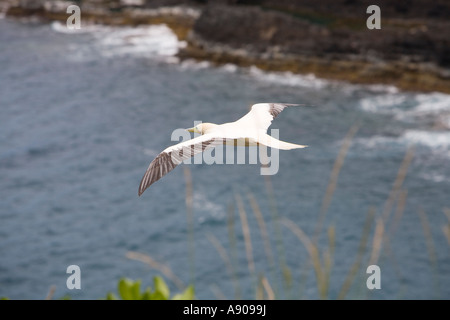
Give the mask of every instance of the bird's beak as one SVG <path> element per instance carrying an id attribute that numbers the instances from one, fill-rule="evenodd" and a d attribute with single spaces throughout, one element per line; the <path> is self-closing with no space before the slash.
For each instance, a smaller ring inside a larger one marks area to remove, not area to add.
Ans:
<path id="1" fill-rule="evenodd" d="M 195 127 L 190 128 L 186 129 L 186 131 L 191 132 L 195 132 Z"/>

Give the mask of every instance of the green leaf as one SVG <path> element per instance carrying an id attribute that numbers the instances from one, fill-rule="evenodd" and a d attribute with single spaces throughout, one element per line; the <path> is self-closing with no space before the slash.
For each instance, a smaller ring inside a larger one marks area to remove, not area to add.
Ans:
<path id="1" fill-rule="evenodd" d="M 130 288 L 132 284 L 131 280 L 125 278 L 121 278 L 118 285 L 118 290 L 120 297 L 124 300 L 129 300 L 131 299 Z"/>
<path id="2" fill-rule="evenodd" d="M 195 299 L 195 295 L 194 288 L 191 284 L 189 287 L 187 287 L 183 293 L 176 294 L 173 298 L 173 300 L 193 300 Z"/>
<path id="3" fill-rule="evenodd" d="M 168 300 L 170 296 L 170 291 L 167 285 L 164 280 L 161 277 L 157 276 L 153 278 L 155 279 L 154 280 L 155 294 L 159 292 L 162 295 L 163 299 L 161 300 Z"/>
<path id="4" fill-rule="evenodd" d="M 134 282 L 131 287 L 131 299 L 134 300 L 141 300 L 141 296 L 140 289 L 141 282 L 142 281 L 138 280 Z"/>
<path id="5" fill-rule="evenodd" d="M 155 291 L 155 292 L 151 294 L 150 300 L 169 300 L 160 292 L 162 291 Z"/>
<path id="6" fill-rule="evenodd" d="M 147 288 L 145 292 L 141 295 L 141 300 L 152 300 L 152 295 L 151 288 Z"/>
<path id="7" fill-rule="evenodd" d="M 11 300 L 9 298 L 5 297 L 0 297 L 0 300 Z"/>
<path id="8" fill-rule="evenodd" d="M 123 300 L 136 300 L 140 299 L 140 280 L 138 280 L 134 282 L 131 280 L 126 278 L 122 278 L 119 282 L 118 289 L 120 295 Z"/>
<path id="9" fill-rule="evenodd" d="M 117 300 L 117 298 L 113 293 L 109 292 L 106 297 L 106 300 Z"/>

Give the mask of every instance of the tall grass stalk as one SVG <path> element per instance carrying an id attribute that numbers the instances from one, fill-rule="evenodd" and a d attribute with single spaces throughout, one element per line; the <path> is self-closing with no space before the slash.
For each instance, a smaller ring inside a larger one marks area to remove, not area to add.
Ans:
<path id="1" fill-rule="evenodd" d="M 263 300 L 264 298 L 264 290 L 262 282 L 260 277 L 259 281 L 257 283 L 255 294 L 255 299 L 258 300 Z"/>
<path id="2" fill-rule="evenodd" d="M 239 284 L 235 270 L 226 250 L 221 244 L 219 240 L 213 235 L 209 233 L 207 235 L 208 240 L 212 243 L 215 248 L 224 262 L 230 275 L 232 279 L 235 290 L 235 292 L 239 292 Z"/>
<path id="3" fill-rule="evenodd" d="M 237 279 L 237 248 L 236 244 L 235 225 L 235 208 L 232 202 L 228 207 L 228 218 L 227 223 L 228 235 L 230 246 L 231 256 L 231 260 L 233 268 L 233 274 L 235 274 Z M 235 298 L 239 300 L 241 297 L 241 289 L 238 280 L 235 286 Z"/>
<path id="4" fill-rule="evenodd" d="M 402 189 L 400 192 L 398 200 L 397 205 L 396 211 L 395 211 L 392 223 L 390 223 L 389 230 L 385 236 L 386 240 L 392 237 L 395 233 L 398 227 L 404 212 L 408 192 L 407 191 Z"/>
<path id="5" fill-rule="evenodd" d="M 261 282 L 264 289 L 266 293 L 268 301 L 269 300 L 273 300 L 275 299 L 275 295 L 273 290 L 268 280 L 265 276 L 262 276 L 261 278 Z"/>
<path id="6" fill-rule="evenodd" d="M 402 278 L 401 271 L 395 256 L 392 252 L 390 246 L 390 240 L 393 236 L 398 226 L 404 211 L 407 197 L 407 190 L 403 189 L 403 185 L 407 174 L 408 169 L 413 159 L 414 153 L 414 146 L 409 147 L 401 163 L 389 195 L 384 205 L 381 215 L 381 219 L 377 219 L 371 258 L 370 259 L 370 264 L 375 264 L 381 254 L 386 257 L 392 262 L 396 276 L 400 279 Z M 396 203 L 396 207 L 392 222 L 390 222 L 393 208 Z M 388 232 L 385 231 L 385 227 L 389 222 L 390 227 Z M 402 281 L 399 282 L 403 285 Z"/>
<path id="7" fill-rule="evenodd" d="M 226 296 L 224 294 L 220 288 L 215 284 L 213 284 L 210 286 L 211 290 L 218 300 L 227 300 Z"/>
<path id="8" fill-rule="evenodd" d="M 271 180 L 269 175 L 264 175 L 264 179 L 267 193 L 269 200 L 271 210 L 271 216 L 272 224 L 274 228 L 277 253 L 279 264 L 282 274 L 283 278 L 283 282 L 285 297 L 289 298 L 291 297 L 292 281 L 292 275 L 290 270 L 286 262 L 286 256 L 284 248 L 283 239 L 276 202 Z"/>
<path id="9" fill-rule="evenodd" d="M 390 245 L 390 240 L 393 236 L 398 227 L 404 211 L 406 202 L 407 194 L 407 190 L 401 190 L 398 197 L 397 206 L 394 215 L 392 223 L 390 225 L 388 232 L 384 232 L 382 239 L 382 243 L 383 251 L 391 260 L 394 264 L 397 276 L 401 279 L 400 273 L 400 269 L 393 254 L 391 254 Z"/>
<path id="10" fill-rule="evenodd" d="M 324 270 L 321 264 L 319 251 L 318 248 L 303 231 L 300 227 L 299 227 L 292 221 L 286 218 L 282 220 L 283 225 L 285 226 L 293 232 L 304 246 L 306 248 L 314 269 L 317 282 L 317 288 L 321 299 L 326 299 L 328 294 L 328 288 L 327 286 L 328 282 L 325 278 Z"/>
<path id="11" fill-rule="evenodd" d="M 448 208 L 444 208 L 444 214 L 447 216 L 448 222 L 446 225 L 442 226 L 442 229 L 445 236 L 447 240 L 449 245 L 450 245 L 450 209 Z"/>
<path id="12" fill-rule="evenodd" d="M 248 193 L 248 198 L 254 215 L 258 223 L 259 228 L 262 240 L 263 240 L 264 248 L 269 264 L 270 272 L 273 280 L 275 277 L 275 264 L 273 254 L 270 243 L 270 241 L 265 221 L 264 220 L 263 215 L 257 202 L 255 198 L 252 193 Z"/>
<path id="13" fill-rule="evenodd" d="M 335 230 L 334 226 L 330 226 L 328 229 L 328 247 L 324 253 L 323 255 L 324 267 L 323 274 L 324 272 L 324 280 L 325 282 L 324 286 L 326 287 L 327 295 L 328 295 L 329 286 L 331 273 L 331 269 L 333 264 L 333 260 L 335 245 Z"/>
<path id="14" fill-rule="evenodd" d="M 256 300 L 261 300 L 265 299 L 269 300 L 273 300 L 275 299 L 275 295 L 272 288 L 269 283 L 269 282 L 265 276 L 261 274 L 259 277 L 257 286 L 256 290 L 256 294 L 255 296 Z"/>
<path id="15" fill-rule="evenodd" d="M 423 209 L 419 209 L 418 212 L 424 232 L 427 250 L 428 251 L 429 259 L 431 263 L 432 269 L 433 282 L 436 289 L 436 298 L 439 298 L 440 294 L 440 287 L 438 279 L 438 272 L 437 257 L 430 227 L 426 213 Z"/>
<path id="16" fill-rule="evenodd" d="M 382 218 L 385 223 L 387 223 L 394 204 L 398 197 L 407 174 L 408 169 L 414 155 L 414 147 L 410 147 L 407 151 L 401 164 L 389 196 L 385 203 L 382 215 Z"/>
<path id="17" fill-rule="evenodd" d="M 163 274 L 163 275 L 174 283 L 178 289 L 183 290 L 185 287 L 184 283 L 175 275 L 167 265 L 158 262 L 146 254 L 141 253 L 132 251 L 128 251 L 125 256 L 129 259 L 139 261 L 145 263 L 153 269 L 157 270 Z"/>
<path id="18" fill-rule="evenodd" d="M 187 223 L 188 231 L 188 241 L 189 267 L 190 281 L 193 286 L 195 282 L 195 253 L 194 230 L 193 202 L 193 188 L 191 172 L 188 166 L 183 166 L 186 185 L 186 198 L 185 196 L 186 208 Z"/>
<path id="19" fill-rule="evenodd" d="M 234 276 L 232 264 L 230 259 L 225 249 L 221 244 L 219 240 L 213 235 L 210 233 L 206 234 L 208 240 L 210 241 L 217 251 L 224 262 L 231 277 L 233 278 Z"/>
<path id="20" fill-rule="evenodd" d="M 250 230 L 247 219 L 247 216 L 244 207 L 243 201 L 239 194 L 235 195 L 238 210 L 241 222 L 242 230 L 244 238 L 246 254 L 247 259 L 248 263 L 248 268 L 251 276 L 255 278 L 255 268 L 253 256 L 253 252 L 251 239 Z"/>
<path id="21" fill-rule="evenodd" d="M 359 129 L 359 125 L 355 123 L 349 130 L 344 138 L 342 145 L 340 149 L 337 157 L 334 163 L 327 187 L 322 203 L 315 229 L 313 238 L 313 242 L 317 245 L 327 212 L 337 185 L 338 178 L 346 156 L 351 145 L 353 138 Z M 301 273 L 300 288 L 300 292 L 303 291 L 302 287 L 306 285 L 306 279 L 308 271 L 310 264 L 305 264 Z"/>
<path id="22" fill-rule="evenodd" d="M 372 243 L 372 248 L 371 255 L 369 261 L 369 265 L 373 265 L 377 264 L 380 254 L 384 231 L 384 226 L 383 219 L 379 218 L 376 221 L 375 230 Z"/>
<path id="23" fill-rule="evenodd" d="M 45 299 L 46 300 L 52 300 L 54 296 L 54 294 L 56 290 L 56 286 L 54 285 L 53 284 L 50 288 L 48 293 Z"/>
<path id="24" fill-rule="evenodd" d="M 303 297 L 305 291 L 307 279 L 308 277 L 308 273 L 312 265 L 310 260 L 309 260 L 302 266 L 300 274 L 299 287 L 299 291 L 300 297 Z"/>
<path id="25" fill-rule="evenodd" d="M 340 299 L 344 299 L 348 293 L 350 289 L 354 279 L 356 276 L 360 268 L 365 250 L 366 250 L 368 239 L 370 231 L 374 218 L 375 214 L 375 208 L 370 208 L 367 215 L 358 249 L 356 258 L 350 269 L 348 274 L 345 279 L 337 298 Z"/>
<path id="26" fill-rule="evenodd" d="M 315 230 L 313 241 L 317 242 L 321 232 L 325 219 L 326 214 L 331 203 L 332 198 L 336 188 L 339 175 L 340 172 L 354 136 L 358 130 L 358 125 L 353 125 L 349 130 L 345 137 L 337 157 L 333 166 L 332 172 L 331 172 L 327 188 L 322 203 L 320 211 L 318 220 L 316 225 Z"/>

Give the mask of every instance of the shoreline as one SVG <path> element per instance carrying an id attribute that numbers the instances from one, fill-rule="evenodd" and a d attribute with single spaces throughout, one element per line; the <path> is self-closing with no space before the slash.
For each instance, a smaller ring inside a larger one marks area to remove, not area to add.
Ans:
<path id="1" fill-rule="evenodd" d="M 394 86 L 403 91 L 428 92 L 438 92 L 450 94 L 450 77 L 441 76 L 438 68 L 424 64 L 413 64 L 399 61 L 389 62 L 382 61 L 375 64 L 370 62 L 359 60 L 334 60 L 298 55 L 290 55 L 276 56 L 269 59 L 256 55 L 250 55 L 241 51 L 221 46 L 217 48 L 209 43 L 207 47 L 202 40 L 189 38 L 187 47 L 181 50 L 178 56 L 182 59 L 188 59 L 205 60 L 219 66 L 229 63 L 242 67 L 254 66 L 264 71 L 271 72 L 290 72 L 294 74 L 305 75 L 312 74 L 318 78 L 329 80 L 344 81 L 352 84 L 371 85 L 387 85 Z"/>
<path id="2" fill-rule="evenodd" d="M 263 34 L 261 30 L 257 30 L 264 38 L 253 37 L 251 42 L 243 46 L 239 43 L 233 43 L 234 37 L 228 38 L 220 34 L 224 28 L 216 30 L 215 21 L 211 21 L 211 17 L 218 12 L 225 12 L 221 22 L 233 22 L 237 19 L 235 9 L 221 6 L 162 6 L 154 8 L 124 7 L 113 9 L 101 5 L 94 6 L 84 5 L 82 9 L 82 21 L 86 23 L 123 26 L 165 24 L 173 31 L 180 41 L 186 41 L 187 46 L 181 49 L 177 55 L 181 60 L 190 59 L 210 62 L 218 66 L 230 63 L 242 67 L 255 66 L 263 71 L 276 72 L 289 72 L 302 75 L 312 74 L 322 79 L 344 81 L 354 84 L 372 84 L 391 85 L 405 91 L 426 92 L 440 92 L 450 94 L 450 70 L 431 62 L 423 61 L 414 62 L 409 57 L 398 59 L 382 59 L 371 54 L 351 54 L 335 52 L 327 52 L 323 54 L 314 54 L 314 52 L 296 52 L 295 48 L 291 50 L 282 50 L 279 45 L 264 46 L 264 40 L 268 37 L 268 42 L 273 42 L 272 35 Z M 70 16 L 65 11 L 70 2 L 62 1 L 50 2 L 42 1 L 40 6 L 31 7 L 13 6 L 14 0 L 11 5 L 2 11 L 5 16 L 18 18 L 35 16 L 46 21 L 65 21 Z M 248 14 L 261 15 L 260 19 L 278 19 L 283 14 L 266 12 L 258 8 L 249 8 L 246 14 L 244 6 L 240 13 L 245 18 Z M 292 21 L 285 29 L 304 23 L 289 17 Z M 235 28 L 224 32 L 237 34 Z M 218 39 L 208 39 L 214 36 Z"/>

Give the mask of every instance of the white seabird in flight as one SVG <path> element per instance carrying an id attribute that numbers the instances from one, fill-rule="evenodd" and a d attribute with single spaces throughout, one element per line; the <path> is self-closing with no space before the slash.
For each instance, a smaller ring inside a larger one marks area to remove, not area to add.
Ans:
<path id="1" fill-rule="evenodd" d="M 246 115 L 234 122 L 226 123 L 220 125 L 211 123 L 202 123 L 192 128 L 186 129 L 190 132 L 194 132 L 202 135 L 169 147 L 163 151 L 151 162 L 140 183 L 138 193 L 139 196 L 152 184 L 174 169 L 177 165 L 195 155 L 202 152 L 207 148 L 225 144 L 233 144 L 237 146 L 253 146 L 262 145 L 273 148 L 287 150 L 307 147 L 304 145 L 300 145 L 281 141 L 272 137 L 267 134 L 267 130 L 274 118 L 287 107 L 300 105 L 296 104 L 271 103 L 259 103 L 253 105 L 251 109 Z"/>

